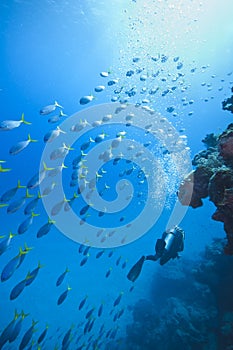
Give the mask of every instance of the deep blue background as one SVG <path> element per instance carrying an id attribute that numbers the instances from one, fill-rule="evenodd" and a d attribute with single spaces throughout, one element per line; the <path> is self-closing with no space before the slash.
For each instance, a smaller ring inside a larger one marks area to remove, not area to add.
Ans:
<path id="1" fill-rule="evenodd" d="M 229 96 L 233 80 L 232 68 L 233 30 L 231 16 L 233 10 L 231 1 L 225 1 L 224 9 L 215 1 L 203 1 L 203 8 L 199 7 L 198 2 L 181 3 L 174 10 L 173 1 L 152 2 L 154 11 L 148 10 L 146 1 L 44 1 L 4 1 L 0 2 L 0 92 L 1 120 L 18 120 L 24 111 L 26 120 L 32 122 L 31 126 L 22 125 L 19 129 L 1 133 L 1 159 L 8 162 L 2 165 L 13 169 L 8 173 L 1 173 L 0 194 L 15 186 L 19 178 L 24 186 L 38 169 L 43 145 L 43 135 L 54 126 L 47 123 L 48 118 L 39 114 L 40 109 L 56 100 L 64 106 L 64 112 L 70 115 L 82 109 L 78 102 L 81 97 L 94 92 L 94 87 L 107 82 L 98 73 L 111 70 L 111 77 L 120 79 L 119 86 L 142 88 L 142 83 L 134 77 L 130 80 L 124 75 L 132 66 L 132 57 L 141 57 L 140 66 L 150 73 L 154 67 L 150 57 L 159 53 L 169 56 L 160 77 L 178 73 L 172 57 L 179 56 L 184 65 L 183 86 L 187 87 L 187 91 L 181 92 L 182 85 L 171 95 L 162 97 L 161 92 L 171 83 L 156 81 L 160 89 L 151 105 L 170 120 L 177 129 L 184 128 L 192 156 L 203 147 L 201 140 L 208 133 L 222 131 L 232 120 L 231 114 L 221 110 L 221 101 Z M 166 210 L 152 231 L 131 245 L 115 249 L 113 258 L 109 259 L 106 253 L 97 263 L 95 259 L 96 249 L 91 250 L 88 262 L 83 268 L 79 268 L 78 244 L 69 240 L 54 228 L 48 236 L 40 240 L 36 239 L 36 231 L 48 220 L 41 204 L 36 211 L 42 215 L 35 219 L 33 227 L 22 237 L 15 237 L 9 250 L 0 259 L 1 268 L 14 256 L 25 242 L 35 248 L 26 256 L 27 261 L 9 281 L 1 284 L 0 313 L 0 330 L 12 319 L 15 308 L 31 314 L 25 321 L 25 330 L 33 318 L 39 321 L 38 327 L 41 331 L 48 322 L 52 337 L 51 344 L 55 344 L 55 332 L 57 328 L 67 329 L 73 323 L 83 322 L 83 314 L 77 311 L 78 302 L 88 293 L 88 304 L 98 307 L 103 300 L 106 314 L 112 309 L 112 303 L 121 291 L 125 291 L 122 302 L 124 307 L 141 297 L 146 297 L 150 276 L 156 267 L 148 264 L 135 289 L 134 294 L 127 293 L 130 286 L 125 274 L 129 268 L 142 253 L 153 252 L 154 243 L 166 225 L 171 209 Z M 181 225 L 186 231 L 185 255 L 196 258 L 205 245 L 215 236 L 225 237 L 222 224 L 210 220 L 215 207 L 206 200 L 202 208 L 188 211 Z M 24 278 L 29 269 L 35 268 L 39 260 L 44 265 L 34 283 L 14 302 L 9 301 L 9 294 L 14 285 Z M 9 231 L 16 232 L 18 226 L 25 218 L 22 210 L 12 215 L 7 215 L 4 207 L 0 212 L 0 235 L 7 235 Z M 27 138 L 28 131 L 38 141 L 16 156 L 8 156 L 9 148 L 16 143 Z M 114 88 L 108 88 L 94 100 L 92 105 L 111 101 Z M 73 288 L 65 303 L 58 309 L 56 299 L 68 284 Z M 55 286 L 56 279 L 67 265 L 70 271 L 63 286 L 58 290 Z M 125 325 L 131 319 L 126 309 L 124 317 L 119 324 L 119 333 L 124 335 Z M 127 270 L 115 266 L 115 261 L 119 256 L 128 261 Z M 184 95 L 189 100 L 194 100 L 194 104 L 184 107 L 181 100 Z M 175 104 L 177 116 L 167 113 L 166 108 Z M 104 276 L 111 265 L 114 274 L 107 281 Z M 139 92 L 130 102 L 140 101 L 141 97 Z M 98 319 L 96 329 L 103 323 Z M 204 81 L 211 86 L 207 86 L 200 86 Z M 190 73 L 191 68 L 196 68 L 195 73 Z M 21 189 L 17 196 L 25 194 Z M 193 110 L 192 117 L 187 114 Z"/>

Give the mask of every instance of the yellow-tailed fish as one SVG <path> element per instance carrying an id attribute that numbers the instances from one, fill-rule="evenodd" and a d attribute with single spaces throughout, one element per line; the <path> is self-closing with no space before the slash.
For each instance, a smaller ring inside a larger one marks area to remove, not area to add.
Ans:
<path id="1" fill-rule="evenodd" d="M 18 189 L 24 188 L 27 186 L 23 186 L 20 184 L 20 180 L 18 180 L 17 186 L 10 189 L 3 193 L 1 197 L 0 198 L 0 202 L 5 202 L 5 203 L 10 201 L 15 195 L 17 193 Z"/>
<path id="2" fill-rule="evenodd" d="M 17 236 L 16 235 L 10 232 L 9 236 L 0 241 L 0 255 L 2 255 L 9 247 L 11 241 L 13 237 Z"/>
<path id="3" fill-rule="evenodd" d="M 36 187 L 40 185 L 45 178 L 47 170 L 48 171 L 50 171 L 54 169 L 55 168 L 48 168 L 44 161 L 43 164 L 43 169 L 39 172 L 38 172 L 29 180 L 27 184 L 27 188 L 31 189 Z"/>
<path id="4" fill-rule="evenodd" d="M 60 295 L 57 301 L 57 305 L 61 305 L 63 303 L 67 296 L 69 291 L 71 290 L 71 287 L 68 286 L 66 290 Z"/>
<path id="5" fill-rule="evenodd" d="M 33 197 L 33 195 L 30 195 L 28 191 L 28 188 L 26 191 L 26 194 L 22 197 L 18 199 L 13 202 L 11 202 L 7 209 L 7 213 L 10 214 L 14 213 L 20 209 L 25 203 L 26 199 Z"/>
<path id="6" fill-rule="evenodd" d="M 44 107 L 40 110 L 40 115 L 47 115 L 54 111 L 57 107 L 64 109 L 63 108 L 60 104 L 59 105 L 57 101 L 55 101 L 54 104 L 51 104 Z"/>
<path id="7" fill-rule="evenodd" d="M 11 147 L 9 151 L 10 155 L 16 155 L 25 149 L 29 144 L 33 142 L 37 142 L 37 140 L 31 139 L 30 134 L 28 134 L 28 139 L 24 141 L 21 141 Z"/>
<path id="8" fill-rule="evenodd" d="M 32 123 L 25 121 L 24 117 L 24 113 L 22 113 L 21 119 L 17 121 L 13 120 L 7 120 L 0 122 L 0 131 L 9 131 L 20 126 L 22 123 L 28 125 L 29 125 Z"/>
<path id="9" fill-rule="evenodd" d="M 54 221 L 49 218 L 47 223 L 42 226 L 38 231 L 37 234 L 37 238 L 40 238 L 48 234 L 53 224 L 54 226 L 55 222 L 56 221 Z"/>
<path id="10" fill-rule="evenodd" d="M 36 214 L 33 212 L 32 212 L 30 217 L 29 217 L 22 222 L 19 226 L 17 231 L 20 235 L 24 233 L 29 229 L 33 222 L 34 217 L 38 216 L 41 214 Z"/>

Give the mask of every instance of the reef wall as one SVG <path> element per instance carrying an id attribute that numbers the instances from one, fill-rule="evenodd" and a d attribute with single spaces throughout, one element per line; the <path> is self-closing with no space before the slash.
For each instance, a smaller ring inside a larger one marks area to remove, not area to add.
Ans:
<path id="1" fill-rule="evenodd" d="M 220 135 L 208 134 L 203 141 L 206 147 L 206 149 L 199 152 L 194 158 L 192 164 L 197 168 L 188 174 L 181 184 L 178 193 L 178 198 L 183 205 L 188 205 L 195 209 L 203 205 L 202 199 L 207 197 L 216 205 L 216 210 L 213 214 L 211 219 L 223 222 L 228 241 L 224 250 L 225 254 L 233 255 L 233 122 Z M 230 110 L 233 114 L 233 96 L 222 102 L 223 109 Z M 192 191 L 191 201 L 188 195 Z"/>

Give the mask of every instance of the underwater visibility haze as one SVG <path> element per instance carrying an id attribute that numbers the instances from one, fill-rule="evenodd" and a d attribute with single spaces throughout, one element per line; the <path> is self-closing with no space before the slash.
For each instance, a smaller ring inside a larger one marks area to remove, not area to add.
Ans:
<path id="1" fill-rule="evenodd" d="M 18 0 L 1 0 L 0 5 L 0 102 L 1 106 L 0 129 L 1 146 L 0 167 L 0 350 L 24 349 L 175 350 L 233 350 L 233 344 L 233 123 L 233 43 L 232 0 L 201 0 L 44 0 L 40 1 Z"/>

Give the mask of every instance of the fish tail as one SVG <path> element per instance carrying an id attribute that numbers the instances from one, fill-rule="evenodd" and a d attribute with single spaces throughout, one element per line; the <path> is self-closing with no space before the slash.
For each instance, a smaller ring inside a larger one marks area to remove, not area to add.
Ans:
<path id="1" fill-rule="evenodd" d="M 26 188 L 26 186 L 24 186 L 20 185 L 20 180 L 18 180 L 17 187 L 18 189 L 22 188 Z"/>
<path id="2" fill-rule="evenodd" d="M 14 320 L 16 320 L 20 315 L 19 313 L 18 315 L 17 309 L 15 309 L 14 314 Z"/>
<path id="3" fill-rule="evenodd" d="M 31 138 L 30 134 L 28 134 L 28 141 L 33 142 L 38 142 L 38 140 L 32 139 Z"/>
<path id="4" fill-rule="evenodd" d="M 43 166 L 44 170 L 43 168 L 44 171 L 49 171 L 55 169 L 53 168 L 48 168 L 45 162 L 43 162 Z"/>
<path id="5" fill-rule="evenodd" d="M 38 265 L 38 267 L 39 269 L 44 267 L 46 265 L 42 265 L 39 260 Z"/>
<path id="6" fill-rule="evenodd" d="M 21 315 L 22 319 L 23 319 L 28 316 L 29 316 L 29 313 L 27 314 L 26 315 L 22 309 Z"/>
<path id="7" fill-rule="evenodd" d="M 34 195 L 30 195 L 28 191 L 28 189 L 26 189 L 26 198 L 30 198 L 34 197 Z"/>
<path id="8" fill-rule="evenodd" d="M 27 125 L 31 125 L 32 123 L 25 120 L 24 115 L 24 113 L 22 113 L 21 118 L 22 123 L 26 124 Z"/>
<path id="9" fill-rule="evenodd" d="M 66 132 L 62 130 L 59 126 L 57 126 L 57 130 L 61 133 L 66 134 Z"/>
<path id="10" fill-rule="evenodd" d="M 33 247 L 28 247 L 25 241 L 25 245 L 24 243 L 26 253 L 33 249 Z"/>
<path id="11" fill-rule="evenodd" d="M 59 102 L 55 101 L 54 104 L 56 107 L 59 107 L 63 109 L 64 107 L 57 103 Z"/>
<path id="12" fill-rule="evenodd" d="M 12 234 L 14 233 L 10 232 L 9 237 L 10 239 L 16 236 L 18 235 L 16 234 Z"/>
<path id="13" fill-rule="evenodd" d="M 19 253 L 18 256 L 21 257 L 23 255 L 27 254 L 27 251 L 22 250 L 21 246 L 19 249 Z"/>
<path id="14" fill-rule="evenodd" d="M 38 191 L 38 196 L 37 194 L 38 199 L 40 199 L 44 197 L 45 196 L 41 195 L 40 191 Z"/>
<path id="15" fill-rule="evenodd" d="M 62 168 L 64 169 L 69 168 L 63 164 L 65 163 L 62 163 Z"/>
<path id="16" fill-rule="evenodd" d="M 65 144 L 64 142 L 63 145 L 64 149 L 69 150 L 67 151 L 74 150 L 74 148 L 70 147 L 70 146 Z"/>
<path id="17" fill-rule="evenodd" d="M 7 172 L 11 170 L 10 168 L 3 168 L 1 164 L 0 167 L 0 172 Z"/>
<path id="18" fill-rule="evenodd" d="M 1 205 L 0 203 L 0 208 L 2 208 L 8 206 L 8 204 L 2 203 Z"/>
<path id="19" fill-rule="evenodd" d="M 32 320 L 32 325 L 33 327 L 40 321 L 36 321 Z"/>
<path id="20" fill-rule="evenodd" d="M 32 217 L 36 217 L 40 215 L 39 213 L 37 214 L 33 212 L 31 214 Z"/>

